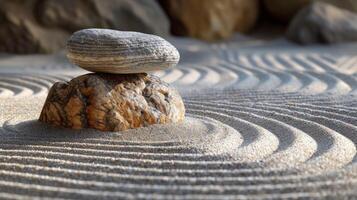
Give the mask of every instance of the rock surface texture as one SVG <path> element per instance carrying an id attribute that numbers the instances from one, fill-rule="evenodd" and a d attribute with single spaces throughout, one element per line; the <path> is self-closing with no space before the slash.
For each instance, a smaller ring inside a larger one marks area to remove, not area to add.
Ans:
<path id="1" fill-rule="evenodd" d="M 289 26 L 287 33 L 287 38 L 291 40 L 302 44 L 319 43 L 333 43 L 355 41 L 357 40 L 357 15 L 349 11 L 341 9 L 331 5 L 325 3 L 317 2 L 304 9 L 299 12 L 293 20 Z"/>
<path id="2" fill-rule="evenodd" d="M 70 34 L 80 29 L 92 27 L 109 28 L 130 31 L 137 31 L 159 35 L 165 35 L 169 34 L 169 21 L 162 9 L 156 1 L 136 0 L 63 0 L 59 1 L 53 0 L 15 0 L 11 1 L 0 1 L 0 52 L 19 53 L 51 53 L 59 50 L 65 47 L 66 41 Z"/>
<path id="3" fill-rule="evenodd" d="M 185 110 L 183 102 L 180 96 L 176 90 L 153 75 L 141 74 L 120 75 L 106 74 L 87 74 L 73 79 L 68 83 L 58 82 L 51 88 L 40 116 L 40 121 L 59 126 L 76 129 L 87 128 L 92 128 L 104 131 L 120 131 L 133 128 L 144 127 L 153 124 L 160 124 L 174 122 L 181 122 L 184 118 Z"/>
<path id="4" fill-rule="evenodd" d="M 134 32 L 128 32 L 105 29 L 84 29 L 73 34 L 67 44 L 68 52 L 67 56 L 71 62 L 87 70 L 95 72 L 100 72 L 120 74 L 131 73 L 142 73 L 151 71 L 167 69 L 176 65 L 180 58 L 179 53 L 175 47 L 165 40 L 158 36 Z"/>
<path id="5" fill-rule="evenodd" d="M 162 0 L 161 3 L 171 19 L 171 29 L 174 34 L 190 36 L 196 38 L 210 41 L 227 38 L 232 35 L 235 31 L 242 32 L 247 32 L 254 26 L 257 19 L 259 7 L 259 2 L 256 0 L 210 0 Z"/>

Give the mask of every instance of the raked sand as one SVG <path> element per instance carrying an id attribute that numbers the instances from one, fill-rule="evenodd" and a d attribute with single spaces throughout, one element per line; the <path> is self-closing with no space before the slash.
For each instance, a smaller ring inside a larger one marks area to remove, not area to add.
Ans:
<path id="1" fill-rule="evenodd" d="M 90 130 L 77 131 L 51 127 L 36 121 L 50 86 L 57 81 L 65 81 L 86 72 L 68 63 L 62 53 L 50 56 L 37 55 L 25 56 L 1 56 L 0 64 L 0 198 L 35 198 L 122 199 L 126 198 L 149 199 L 269 199 L 310 198 L 349 199 L 357 198 L 357 158 L 356 154 L 357 132 L 357 44 L 300 47 L 282 40 L 264 42 L 255 40 L 231 41 L 219 44 L 207 44 L 192 40 L 175 38 L 170 40 L 179 48 L 182 59 L 178 68 L 154 73 L 178 88 L 184 99 L 187 110 L 186 120 L 181 124 L 159 125 L 121 132 L 107 133 Z"/>

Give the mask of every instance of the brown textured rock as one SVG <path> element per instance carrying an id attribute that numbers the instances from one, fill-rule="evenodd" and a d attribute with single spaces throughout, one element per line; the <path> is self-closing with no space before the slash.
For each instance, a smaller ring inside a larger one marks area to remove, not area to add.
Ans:
<path id="1" fill-rule="evenodd" d="M 171 19 L 171 29 L 174 34 L 191 36 L 196 38 L 210 41 L 230 37 L 235 31 L 242 32 L 248 32 L 255 24 L 258 14 L 259 1 L 255 0 L 179 0 L 162 0 L 161 3 Z"/>
<path id="2" fill-rule="evenodd" d="M 286 23 L 290 21 L 298 11 L 308 5 L 312 0 L 263 0 L 263 4 L 266 9 L 271 16 L 278 21 Z"/>
<path id="3" fill-rule="evenodd" d="M 41 113 L 39 120 L 43 122 L 59 126 L 76 129 L 87 128 L 92 128 L 104 131 L 118 131 L 146 126 L 153 124 L 161 124 L 175 122 L 179 122 L 184 119 L 185 111 L 183 102 L 178 92 L 166 83 L 162 82 L 159 78 L 152 75 L 142 74 L 119 75 L 105 74 L 87 74 L 73 79 L 68 83 L 56 82 L 49 93 Z"/>

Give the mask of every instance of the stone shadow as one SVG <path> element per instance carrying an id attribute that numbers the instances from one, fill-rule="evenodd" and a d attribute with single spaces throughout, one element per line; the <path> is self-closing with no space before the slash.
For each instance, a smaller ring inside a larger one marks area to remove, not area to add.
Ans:
<path id="1" fill-rule="evenodd" d="M 57 127 L 40 122 L 37 120 L 28 120 L 14 124 L 6 121 L 0 129 L 0 133 L 1 141 L 8 140 L 21 140 L 23 144 L 27 139 L 32 143 L 36 141 L 72 141 L 86 139 L 102 139 L 116 137 L 120 137 L 123 132 L 108 132 L 98 131 L 93 129 L 89 129 L 73 130 L 73 129 Z"/>

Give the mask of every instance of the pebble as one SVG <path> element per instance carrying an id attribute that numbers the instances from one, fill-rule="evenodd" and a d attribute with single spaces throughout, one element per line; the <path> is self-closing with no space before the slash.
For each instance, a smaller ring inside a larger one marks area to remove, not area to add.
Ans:
<path id="1" fill-rule="evenodd" d="M 158 36 L 136 32 L 120 31 L 108 29 L 84 29 L 74 33 L 69 39 L 67 43 L 67 47 L 68 51 L 67 56 L 71 62 L 86 70 L 94 72 L 99 72 L 117 74 L 122 74 L 143 73 L 160 70 L 164 70 L 173 67 L 178 63 L 180 56 L 178 51 L 174 46 L 164 39 Z"/>

